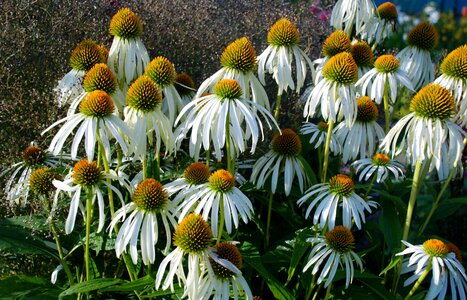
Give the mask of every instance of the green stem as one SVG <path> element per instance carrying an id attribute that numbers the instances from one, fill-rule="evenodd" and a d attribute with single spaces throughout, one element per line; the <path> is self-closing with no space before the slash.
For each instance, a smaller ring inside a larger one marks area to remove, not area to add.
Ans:
<path id="1" fill-rule="evenodd" d="M 305 298 L 305 300 L 309 300 L 311 296 L 313 290 L 315 286 L 315 284 L 316 276 L 314 275 L 313 274 L 310 286 L 307 291 Z M 315 297 L 312 298 L 315 299 Z M 316 294 L 315 295 L 316 297 Z"/>
<path id="2" fill-rule="evenodd" d="M 220 204 L 219 202 L 220 216 L 218 231 L 218 234 L 216 244 L 218 244 L 221 242 L 223 231 L 225 219 L 224 205 L 223 201 L 223 197 L 221 194 Z"/>
<path id="3" fill-rule="evenodd" d="M 324 151 L 323 164 L 323 168 L 321 181 L 323 184 L 326 180 L 327 171 L 328 167 L 328 162 L 330 151 L 330 145 L 332 133 L 334 125 L 334 121 L 330 120 L 328 123 L 328 129 L 327 133 L 325 146 Z"/>
<path id="4" fill-rule="evenodd" d="M 423 233 L 427 226 L 432 216 L 438 207 L 440 201 L 442 197 L 449 185 L 453 177 L 456 172 L 456 167 L 453 167 L 450 172 L 448 177 L 445 181 L 432 206 L 430 211 L 425 220 L 423 224 L 420 228 L 418 232 L 417 237 L 420 237 Z"/>
<path id="5" fill-rule="evenodd" d="M 384 105 L 385 124 L 385 132 L 386 134 L 389 132 L 390 122 L 391 122 L 389 110 L 389 93 L 390 89 L 389 85 L 389 81 L 387 80 L 384 87 L 383 101 Z"/>
<path id="6" fill-rule="evenodd" d="M 421 173 L 421 180 L 422 182 L 425 177 L 426 179 L 426 176 L 429 170 L 431 164 L 432 158 L 433 157 L 431 157 L 426 160 L 425 165 Z M 420 192 L 422 185 L 421 183 L 418 187 L 417 191 L 417 195 Z"/>
<path id="7" fill-rule="evenodd" d="M 155 173 L 154 175 L 156 180 L 160 181 L 160 155 L 159 153 L 155 153 L 155 160 L 156 164 L 155 169 Z"/>
<path id="8" fill-rule="evenodd" d="M 326 292 L 324 300 L 325 300 L 329 299 L 330 293 L 332 287 L 332 283 L 330 283 L 326 290 Z"/>
<path id="9" fill-rule="evenodd" d="M 411 298 L 414 294 L 420 285 L 422 283 L 429 273 L 432 267 L 432 263 L 431 260 L 430 260 L 425 270 L 416 282 L 412 288 L 409 293 L 404 299 L 405 300 L 407 300 Z"/>
<path id="10" fill-rule="evenodd" d="M 409 201 L 407 211 L 406 219 L 403 232 L 402 240 L 407 240 L 409 233 L 413 212 L 415 208 L 416 204 L 416 199 L 418 194 L 420 182 L 424 179 L 421 177 L 422 161 L 420 160 L 419 159 L 416 163 L 413 179 L 412 187 Z"/>
<path id="11" fill-rule="evenodd" d="M 211 152 L 210 149 L 207 149 L 205 153 L 206 159 L 206 165 L 209 169 L 210 161 L 210 156 Z"/>
<path id="12" fill-rule="evenodd" d="M 280 109 L 282 97 L 278 92 L 276 99 L 275 109 L 274 116 L 275 120 L 277 121 L 279 120 L 280 110 Z"/>
<path id="13" fill-rule="evenodd" d="M 66 261 L 65 256 L 62 249 L 58 233 L 57 232 L 53 218 L 50 218 L 49 226 L 50 230 L 51 231 L 55 241 L 59 255 L 60 262 L 67 276 L 70 286 L 72 286 L 74 282 L 74 279 L 70 269 Z M 40 198 L 45 202 L 47 210 L 48 216 L 51 212 L 51 208 L 49 200 L 46 197 L 42 196 Z"/>
<path id="14" fill-rule="evenodd" d="M 365 201 L 367 198 L 367 197 L 371 191 L 372 188 L 377 177 L 377 172 L 375 172 L 375 173 L 366 192 L 364 196 Z"/>
<path id="15" fill-rule="evenodd" d="M 142 161 L 143 176 L 143 180 L 147 178 L 147 160 L 146 155 L 145 157 Z"/>
<path id="16" fill-rule="evenodd" d="M 269 195 L 268 208 L 267 218 L 266 229 L 265 243 L 265 247 L 266 249 L 269 245 L 270 237 L 270 225 L 272 209 L 273 197 L 274 195 L 271 191 Z"/>
<path id="17" fill-rule="evenodd" d="M 98 150 L 98 155 L 101 154 L 102 160 L 104 167 L 105 172 L 106 174 L 110 174 L 110 169 L 109 162 L 108 162 L 104 148 L 99 132 L 97 132 Z M 114 214 L 115 210 L 114 208 L 113 193 L 110 187 L 108 187 L 108 194 L 109 206 L 112 218 Z M 111 183 L 111 179 L 107 177 L 106 181 L 110 184 Z"/>
<path id="18" fill-rule="evenodd" d="M 89 257 L 90 257 L 89 253 L 90 235 L 92 216 L 92 187 L 88 187 L 86 191 L 87 195 L 86 204 L 86 227 L 85 248 L 85 263 L 86 277 L 86 281 L 90 281 L 90 266 Z"/>
<path id="19" fill-rule="evenodd" d="M 419 186 L 424 177 L 421 176 L 422 166 L 422 161 L 419 159 L 416 163 L 414 172 L 411 192 L 407 210 L 406 218 L 404 226 L 402 240 L 407 241 L 409 234 L 412 216 L 416 205 L 416 200 L 419 190 Z M 395 269 L 395 275 L 393 281 L 392 291 L 393 295 L 395 295 L 399 281 L 402 264 L 402 260 L 400 260 Z"/>

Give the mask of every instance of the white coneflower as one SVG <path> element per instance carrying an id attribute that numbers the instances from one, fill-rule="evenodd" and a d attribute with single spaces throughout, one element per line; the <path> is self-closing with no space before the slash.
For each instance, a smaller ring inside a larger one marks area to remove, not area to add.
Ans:
<path id="1" fill-rule="evenodd" d="M 155 284 L 156 289 L 162 288 L 164 290 L 169 288 L 173 291 L 174 276 L 177 276 L 179 286 L 184 287 L 184 292 L 183 297 L 194 300 L 199 298 L 201 280 L 206 270 L 203 266 L 208 263 L 210 248 L 213 238 L 211 229 L 209 225 L 200 215 L 195 214 L 191 214 L 184 218 L 175 230 L 173 237 L 173 243 L 177 248 L 169 253 L 160 264 L 156 275 Z M 188 254 L 187 272 L 186 273 L 183 264 L 183 257 Z M 167 266 L 169 269 L 166 275 Z"/>
<path id="2" fill-rule="evenodd" d="M 110 49 L 107 63 L 111 69 L 117 76 L 121 88 L 125 89 L 137 78 L 142 75 L 150 60 L 146 49 L 140 38 L 143 31 L 143 27 L 139 19 L 134 12 L 127 8 L 121 8 L 112 18 L 109 29 L 110 33 L 114 38 Z"/>
<path id="3" fill-rule="evenodd" d="M 176 75 L 175 79 L 175 83 L 174 85 L 177 91 L 180 96 L 183 106 L 184 107 L 185 106 L 193 100 L 196 94 L 196 89 L 195 84 L 192 77 L 186 73 L 180 73 Z"/>
<path id="4" fill-rule="evenodd" d="M 216 171 L 210 175 L 207 183 L 200 185 L 197 191 L 186 196 L 182 203 L 176 208 L 180 213 L 179 220 L 181 220 L 189 213 L 193 211 L 198 214 L 202 214 L 203 218 L 207 221 L 210 216 L 212 233 L 217 236 L 218 232 L 222 232 L 224 225 L 230 235 L 232 231 L 232 222 L 236 229 L 239 225 L 239 216 L 245 224 L 251 219 L 253 212 L 253 207 L 251 202 L 246 195 L 237 188 L 233 174 L 226 170 L 221 169 Z M 218 224 L 221 219 L 224 219 L 224 224 Z"/>
<path id="5" fill-rule="evenodd" d="M 386 92 L 389 97 L 389 103 L 394 104 L 397 98 L 399 85 L 403 85 L 413 92 L 414 89 L 412 83 L 407 74 L 400 66 L 400 63 L 398 59 L 392 55 L 381 55 L 374 63 L 374 68 L 366 73 L 357 81 L 356 86 L 360 88 L 363 95 L 367 95 L 378 104 L 381 103 Z M 385 91 L 386 87 L 390 91 Z"/>
<path id="6" fill-rule="evenodd" d="M 411 113 L 399 120 L 387 134 L 380 147 L 387 153 L 391 152 L 394 155 L 398 153 L 397 148 L 400 143 L 400 149 L 406 151 L 408 159 L 412 166 L 416 165 L 417 160 L 422 162 L 426 159 L 431 158 L 435 167 L 439 169 L 441 162 L 442 147 L 443 143 L 447 143 L 448 152 L 452 154 L 452 163 L 459 161 L 464 147 L 463 140 L 466 134 L 461 128 L 450 120 L 454 113 L 455 105 L 452 95 L 448 90 L 437 84 L 429 84 L 420 90 L 412 99 L 410 105 L 410 109 Z M 402 140 L 399 144 L 399 136 L 402 136 Z"/>
<path id="7" fill-rule="evenodd" d="M 255 152 L 256 146 L 260 136 L 264 138 L 263 126 L 262 122 L 266 122 L 270 130 L 274 126 L 279 129 L 274 117 L 263 107 L 257 103 L 247 99 L 243 98 L 241 86 L 237 81 L 229 79 L 223 79 L 217 83 L 214 89 L 214 93 L 195 100 L 185 106 L 176 121 L 177 124 L 183 116 L 187 116 L 185 120 L 180 126 L 180 136 L 186 136 L 191 129 L 191 134 L 189 148 L 190 156 L 198 161 L 201 145 L 205 150 L 209 150 L 213 145 L 215 158 L 220 161 L 222 158 L 222 150 L 228 138 L 230 141 L 230 157 L 235 157 L 246 150 L 246 143 L 251 139 L 251 153 Z"/>
<path id="8" fill-rule="evenodd" d="M 82 84 L 85 75 L 95 64 L 106 62 L 108 53 L 106 48 L 89 39 L 86 39 L 78 44 L 70 56 L 70 66 L 73 68 L 59 81 L 57 86 L 54 90 L 56 93 L 56 99 L 60 107 L 69 104 L 71 100 L 77 97 L 84 92 Z"/>
<path id="9" fill-rule="evenodd" d="M 188 197 L 192 194 L 197 192 L 201 186 L 203 184 L 207 182 L 211 174 L 211 172 L 208 167 L 204 164 L 200 162 L 196 162 L 189 165 L 184 171 L 183 176 L 168 183 L 163 186 L 167 191 L 170 197 L 176 195 L 173 199 L 174 205 L 178 205 L 180 201 Z"/>
<path id="10" fill-rule="evenodd" d="M 408 295 L 413 295 L 420 284 L 431 271 L 432 275 L 429 289 L 424 299 L 444 299 L 446 295 L 448 285 L 451 285 L 451 293 L 452 299 L 466 299 L 467 283 L 467 277 L 463 266 L 456 257 L 456 255 L 447 244 L 437 239 L 431 239 L 426 241 L 421 245 L 413 245 L 405 241 L 401 242 L 408 248 L 396 255 L 401 256 L 409 254 L 411 258 L 404 260 L 402 274 L 411 272 L 415 273 L 404 282 L 404 286 L 408 286 L 417 280 L 417 282 Z"/>
<path id="11" fill-rule="evenodd" d="M 232 79 L 237 81 L 240 85 L 244 98 L 249 99 L 269 110 L 270 106 L 269 100 L 266 91 L 258 79 L 253 72 L 257 65 L 256 52 L 248 38 L 244 37 L 235 40 L 232 44 L 228 45 L 222 54 L 220 59 L 222 68 L 203 82 L 197 92 L 195 98 L 200 98 L 206 93 L 210 93 L 219 81 L 223 79 Z"/>
<path id="12" fill-rule="evenodd" d="M 254 183 L 258 189 L 263 188 L 270 177 L 271 179 L 271 192 L 275 194 L 279 178 L 283 178 L 284 182 L 284 191 L 287 197 L 290 193 L 295 176 L 298 181 L 300 190 L 303 194 L 304 189 L 309 181 L 308 175 L 303 164 L 304 160 L 300 154 L 302 147 L 301 141 L 297 134 L 292 129 L 285 129 L 273 137 L 271 144 L 271 150 L 257 160 L 253 167 L 250 181 Z"/>
<path id="13" fill-rule="evenodd" d="M 175 144 L 172 130 L 172 125 L 168 118 L 163 114 L 160 108 L 162 99 L 161 93 L 154 82 L 148 76 L 142 75 L 132 84 L 128 90 L 127 97 L 127 105 L 124 110 L 125 122 L 133 131 L 135 136 L 135 143 L 130 144 L 132 150 L 135 154 L 135 158 L 144 160 L 147 152 L 147 143 L 153 144 L 155 138 L 155 155 L 159 155 L 161 148 L 163 142 L 166 153 L 172 153 L 175 149 Z"/>
<path id="14" fill-rule="evenodd" d="M 138 257 L 137 246 L 138 234 L 140 237 L 142 262 L 146 265 L 154 263 L 155 259 L 155 245 L 158 241 L 161 230 L 160 222 L 162 222 L 165 233 L 166 243 L 164 252 L 168 252 L 171 242 L 171 236 L 172 228 L 177 228 L 177 223 L 174 217 L 174 204 L 169 200 L 167 191 L 163 187 L 157 180 L 149 178 L 142 181 L 135 190 L 132 196 L 132 202 L 125 205 L 116 212 L 110 225 L 110 232 L 112 232 L 114 226 L 122 219 L 124 222 L 118 233 L 115 243 L 115 251 L 118 258 L 130 243 L 130 253 L 133 263 L 137 265 Z M 129 218 L 125 218 L 129 213 Z"/>
<path id="15" fill-rule="evenodd" d="M 22 161 L 14 164 L 4 170 L 0 175 L 2 177 L 11 172 L 11 174 L 6 181 L 4 190 L 6 194 L 6 199 L 11 203 L 15 202 L 17 204 L 25 204 L 28 198 L 30 189 L 29 184 L 30 177 L 33 171 L 44 167 L 53 168 L 57 166 L 63 165 L 62 159 L 68 159 L 68 156 L 63 156 L 57 157 L 55 156 L 47 150 L 45 150 L 40 147 L 35 145 L 35 143 L 31 143 L 22 153 Z"/>
<path id="16" fill-rule="evenodd" d="M 376 6 L 373 0 L 338 0 L 333 8 L 330 21 L 332 27 L 337 30 L 341 30 L 345 31 L 347 35 L 351 36 L 354 31 L 357 35 L 366 30 L 371 19 L 377 12 Z"/>
<path id="17" fill-rule="evenodd" d="M 345 271 L 346 284 L 346 288 L 352 283 L 354 272 L 354 261 L 359 266 L 361 271 L 363 269 L 363 265 L 361 259 L 353 250 L 355 246 L 355 240 L 350 230 L 343 226 L 336 226 L 335 228 L 329 231 L 323 236 L 313 238 L 309 238 L 305 241 L 312 243 L 313 247 L 307 259 L 307 262 L 303 270 L 304 272 L 313 266 L 312 273 L 315 276 L 319 271 L 319 276 L 317 280 L 317 284 L 321 283 L 326 279 L 324 286 L 327 287 L 331 284 L 335 276 L 339 266 L 344 267 Z"/>
<path id="18" fill-rule="evenodd" d="M 368 96 L 363 96 L 357 99 L 357 117 L 355 122 L 352 127 L 348 127 L 345 123 L 338 124 L 334 130 L 335 135 L 343 149 L 342 151 L 343 155 L 342 161 L 346 163 L 350 160 L 356 159 L 357 157 L 361 159 L 373 155 L 378 145 L 385 135 L 384 131 L 377 122 L 379 113 L 376 105 Z"/>
<path id="19" fill-rule="evenodd" d="M 313 145 L 315 149 L 319 148 L 322 145 L 324 145 L 327 137 L 328 123 L 324 122 L 320 122 L 316 125 L 312 123 L 306 122 L 302 127 L 299 132 L 303 135 L 310 135 L 309 143 Z M 330 146 L 330 151 L 336 155 L 341 153 L 341 146 L 333 133 L 331 133 Z"/>
<path id="20" fill-rule="evenodd" d="M 397 7 L 391 2 L 385 2 L 378 6 L 377 11 L 378 13 L 373 16 L 365 30 L 360 33 L 361 38 L 367 40 L 371 44 L 379 44 L 384 40 L 392 36 L 395 31 L 398 17 Z"/>
<path id="21" fill-rule="evenodd" d="M 340 120 L 343 116 L 348 126 L 352 126 L 357 116 L 356 93 L 354 84 L 357 80 L 358 70 L 356 63 L 351 54 L 346 52 L 342 52 L 330 58 L 323 68 L 322 73 L 323 77 L 316 85 L 311 92 L 306 102 L 303 115 L 307 119 L 316 115 L 318 105 L 321 105 L 321 114 L 326 122 Z"/>
<path id="22" fill-rule="evenodd" d="M 296 27 L 287 18 L 282 18 L 272 25 L 268 33 L 268 41 L 269 45 L 262 54 L 258 56 L 258 75 L 261 82 L 265 85 L 264 75 L 266 70 L 269 74 L 273 74 L 273 78 L 276 82 L 278 86 L 278 94 L 279 96 L 289 88 L 299 93 L 304 83 L 307 73 L 309 67 L 313 76 L 314 68 L 312 62 L 304 52 L 298 46 L 300 35 Z M 295 58 L 296 85 L 292 76 L 292 65 Z"/>
<path id="23" fill-rule="evenodd" d="M 372 68 L 374 63 L 374 55 L 372 50 L 368 44 L 364 41 L 355 40 L 351 44 L 350 52 L 356 63 L 358 68 L 358 78 L 360 78 Z"/>
<path id="24" fill-rule="evenodd" d="M 90 93 L 80 102 L 80 112 L 64 118 L 54 123 L 42 132 L 42 135 L 61 123 L 65 122 L 50 143 L 49 149 L 54 155 L 58 155 L 62 150 L 66 140 L 72 133 L 75 128 L 79 126 L 73 139 L 71 147 L 71 159 L 77 158 L 78 148 L 84 135 L 85 152 L 89 161 L 94 160 L 95 146 L 100 139 L 108 162 L 110 161 L 111 153 L 110 138 L 115 138 L 124 153 L 128 152 L 127 141 L 128 138 L 134 139 L 133 135 L 127 127 L 119 117 L 115 115 L 115 108 L 113 102 L 108 94 L 103 91 L 97 90 Z"/>
<path id="25" fill-rule="evenodd" d="M 363 223 L 365 223 L 365 211 L 371 213 L 371 207 L 376 207 L 377 203 L 373 201 L 366 201 L 354 192 L 354 184 L 351 178 L 343 174 L 339 174 L 334 176 L 326 183 L 317 184 L 311 187 L 297 202 L 299 206 L 305 203 L 308 199 L 313 198 L 306 211 L 305 218 L 307 218 L 315 207 L 316 209 L 313 215 L 313 224 L 319 224 L 321 228 L 326 228 L 333 229 L 335 226 L 338 207 L 342 206 L 342 222 L 344 226 L 350 228 L 354 221 L 357 228 L 361 229 Z"/>
<path id="26" fill-rule="evenodd" d="M 175 87 L 176 73 L 175 69 L 171 62 L 166 57 L 158 56 L 149 63 L 144 74 L 152 80 L 160 90 L 163 95 L 162 105 L 161 109 L 164 114 L 168 115 L 170 122 L 173 126 L 175 118 L 184 106 L 181 98 Z"/>
<path id="27" fill-rule="evenodd" d="M 69 212 L 68 216 L 65 223 L 65 233 L 68 234 L 72 232 L 74 228 L 77 213 L 79 208 L 83 208 L 81 201 L 81 195 L 84 189 L 88 193 L 92 193 L 92 203 L 95 203 L 97 197 L 99 219 L 97 233 L 103 229 L 105 220 L 104 210 L 105 206 L 104 201 L 104 193 L 99 185 L 104 185 L 115 193 L 123 204 L 123 197 L 118 188 L 110 184 L 106 179 L 118 180 L 117 181 L 122 183 L 122 179 L 114 172 L 104 173 L 94 160 L 92 163 L 85 159 L 77 162 L 70 173 L 66 175 L 63 181 L 53 180 L 53 185 L 57 188 L 54 199 L 54 208 L 56 207 L 59 194 L 63 192 L 69 193 L 71 198 Z M 83 215 L 85 215 L 84 209 L 82 211 Z"/>
<path id="28" fill-rule="evenodd" d="M 118 87 L 117 80 L 114 74 L 111 70 L 105 63 L 100 63 L 93 66 L 86 74 L 83 81 L 83 85 L 84 91 L 76 98 L 72 99 L 67 115 L 69 116 L 74 114 L 79 106 L 82 100 L 88 96 L 92 92 L 97 90 L 106 92 L 111 98 L 118 110 L 122 108 L 124 104 L 124 96 L 122 92 Z"/>
<path id="29" fill-rule="evenodd" d="M 324 57 L 314 60 L 314 64 L 316 64 L 316 73 L 313 81 L 315 85 L 322 79 L 322 70 L 324 66 L 329 60 L 329 59 L 337 54 L 344 52 L 350 52 L 351 48 L 351 40 L 345 32 L 341 30 L 336 30 L 329 35 L 323 42 L 321 53 L 325 56 Z"/>
<path id="30" fill-rule="evenodd" d="M 449 90 L 452 94 L 455 102 L 458 108 L 458 112 L 455 119 L 458 120 L 465 126 L 467 126 L 467 44 L 464 44 L 448 54 L 439 67 L 442 74 L 434 81 Z"/>
<path id="31" fill-rule="evenodd" d="M 233 299 L 239 299 L 239 296 L 243 296 L 248 300 L 253 300 L 254 298 L 248 285 L 240 270 L 242 266 L 242 257 L 234 242 L 222 242 L 214 246 L 212 251 L 209 254 L 209 258 L 207 266 L 208 271 L 202 279 L 199 289 L 198 299 L 202 300 L 215 299 L 231 299 L 231 290 L 233 290 Z"/>
<path id="32" fill-rule="evenodd" d="M 427 21 L 423 21 L 415 26 L 407 35 L 407 42 L 408 46 L 400 51 L 396 56 L 399 59 L 401 67 L 408 75 L 416 91 L 434 80 L 434 65 L 431 60 L 430 53 L 437 45 L 438 41 L 438 34 L 434 26 Z"/>
<path id="33" fill-rule="evenodd" d="M 363 180 L 367 181 L 375 174 L 376 178 L 376 182 L 380 183 L 385 181 L 391 173 L 394 175 L 396 181 L 404 177 L 404 168 L 402 164 L 397 161 L 389 159 L 389 156 L 383 153 L 376 153 L 371 159 L 367 158 L 358 160 L 352 163 L 352 165 L 355 169 L 355 173 L 359 175 L 359 181 Z"/>

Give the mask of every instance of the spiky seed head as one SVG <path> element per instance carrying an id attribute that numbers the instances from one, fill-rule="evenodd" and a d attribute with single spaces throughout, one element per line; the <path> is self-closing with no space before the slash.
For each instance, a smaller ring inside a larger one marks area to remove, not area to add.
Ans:
<path id="1" fill-rule="evenodd" d="M 423 243 L 423 248 L 425 249 L 426 253 L 430 255 L 432 257 L 445 257 L 450 251 L 450 250 L 446 243 L 442 242 L 441 240 L 435 239 L 431 239 L 426 241 Z"/>
<path id="2" fill-rule="evenodd" d="M 349 38 L 345 33 L 344 31 L 340 30 L 336 30 L 327 37 L 323 44 L 322 49 L 322 53 L 329 58 L 332 57 L 337 54 L 342 52 L 346 52 L 350 51 L 351 43 L 350 39 Z"/>
<path id="3" fill-rule="evenodd" d="M 398 14 L 396 6 L 393 3 L 389 2 L 385 2 L 378 6 L 378 12 L 381 19 L 393 22 L 397 20 Z"/>
<path id="4" fill-rule="evenodd" d="M 73 182 L 78 185 L 85 186 L 92 186 L 98 184 L 102 177 L 102 170 L 97 165 L 96 161 L 90 162 L 86 159 L 84 159 L 79 161 L 74 165 L 72 174 Z"/>
<path id="5" fill-rule="evenodd" d="M 256 52 L 248 38 L 243 37 L 234 41 L 234 42 L 227 46 L 221 56 L 220 62 L 223 67 L 239 71 L 245 73 L 251 72 L 255 69 L 256 65 Z"/>
<path id="6" fill-rule="evenodd" d="M 351 178 L 344 174 L 338 174 L 334 176 L 329 180 L 329 188 L 332 193 L 336 195 L 338 195 L 342 197 L 349 197 L 354 191 L 354 184 Z"/>
<path id="7" fill-rule="evenodd" d="M 191 76 L 186 73 L 181 73 L 176 75 L 175 82 L 176 84 L 174 85 L 180 96 L 193 94 L 195 89 L 195 84 Z"/>
<path id="8" fill-rule="evenodd" d="M 354 248 L 355 240 L 353 235 L 350 230 L 346 227 L 339 225 L 333 229 L 329 231 L 325 234 L 325 239 L 326 243 L 330 248 L 339 253 L 342 254 L 346 253 L 350 251 Z"/>
<path id="9" fill-rule="evenodd" d="M 233 175 L 233 174 L 226 170 L 222 169 L 220 169 L 211 174 L 208 180 L 209 184 L 209 187 L 213 190 L 220 193 L 226 193 L 228 192 L 235 187 L 236 183 L 235 179 Z"/>
<path id="10" fill-rule="evenodd" d="M 319 122 L 317 126 L 318 130 L 320 130 L 322 132 L 327 132 L 328 130 L 328 126 L 329 126 L 327 122 Z"/>
<path id="11" fill-rule="evenodd" d="M 298 135 L 290 128 L 286 128 L 279 133 L 275 134 L 271 142 L 271 147 L 274 152 L 284 156 L 291 156 L 295 157 L 295 156 L 299 155 L 302 149 L 302 144 L 300 139 Z"/>
<path id="12" fill-rule="evenodd" d="M 37 146 L 28 146 L 23 152 L 22 154 L 23 162 L 27 167 L 31 167 L 43 164 L 46 158 L 46 154 L 42 148 Z"/>
<path id="13" fill-rule="evenodd" d="M 138 208 L 147 212 L 157 212 L 165 208 L 168 201 L 168 194 L 160 182 L 152 178 L 147 178 L 140 183 L 135 190 L 133 194 L 132 200 Z"/>
<path id="14" fill-rule="evenodd" d="M 443 121 L 449 118 L 454 114 L 455 108 L 455 104 L 454 99 L 449 90 L 448 90 L 440 85 L 434 83 L 430 83 L 424 87 L 415 95 L 411 101 L 410 106 L 410 111 L 415 112 L 416 115 L 420 117 L 432 119 L 438 119 Z"/>
<path id="15" fill-rule="evenodd" d="M 104 63 L 100 63 L 93 66 L 86 74 L 83 82 L 83 86 L 86 92 L 91 92 L 97 90 L 104 91 L 110 95 L 114 94 L 117 88 L 117 81 L 115 76 L 108 66 Z"/>
<path id="16" fill-rule="evenodd" d="M 162 56 L 158 56 L 152 60 L 146 68 L 144 76 L 145 75 L 147 76 L 156 83 L 157 86 L 161 88 L 174 84 L 176 76 L 176 72 L 174 67 L 172 63 L 166 58 Z"/>
<path id="17" fill-rule="evenodd" d="M 462 263 L 462 253 L 461 251 L 455 244 L 451 243 L 446 243 L 447 246 L 449 250 L 449 252 L 453 252 L 454 253 L 457 260 Z"/>
<path id="18" fill-rule="evenodd" d="M 376 59 L 375 63 L 374 64 L 375 67 L 379 73 L 393 73 L 398 70 L 400 65 L 399 60 L 393 55 L 390 54 L 386 55 L 382 55 Z"/>
<path id="19" fill-rule="evenodd" d="M 388 164 L 390 160 L 389 156 L 383 153 L 377 153 L 373 156 L 372 160 L 373 164 L 374 164 L 377 166 L 384 166 L 388 165 Z"/>
<path id="20" fill-rule="evenodd" d="M 139 111 L 145 112 L 149 112 L 153 111 L 159 107 L 162 101 L 162 96 L 159 90 L 156 85 L 148 76 L 142 75 L 134 81 L 128 90 L 127 94 L 126 99 L 127 104 L 132 108 Z"/>
<path id="21" fill-rule="evenodd" d="M 434 26 L 430 23 L 426 21 L 422 21 L 410 30 L 407 36 L 407 44 L 418 48 L 423 50 L 430 51 L 436 47 L 438 43 L 438 33 Z"/>
<path id="22" fill-rule="evenodd" d="M 111 35 L 126 39 L 136 38 L 142 35 L 143 27 L 138 17 L 134 12 L 127 8 L 122 8 L 112 17 L 109 30 Z"/>
<path id="23" fill-rule="evenodd" d="M 285 18 L 281 18 L 274 24 L 272 26 L 269 30 L 268 35 L 268 43 L 274 46 L 283 46 L 288 47 L 297 45 L 300 39 L 300 35 L 295 25 Z"/>
<path id="24" fill-rule="evenodd" d="M 351 54 L 346 52 L 342 52 L 330 58 L 328 62 L 324 65 L 322 73 L 324 77 L 335 82 L 346 85 L 351 84 L 356 82 L 358 78 L 358 68 L 356 63 Z"/>
<path id="25" fill-rule="evenodd" d="M 211 173 L 208 167 L 204 164 L 200 162 L 195 162 L 190 165 L 185 169 L 184 174 L 184 178 L 192 185 L 197 185 L 202 184 L 208 182 L 209 176 L 210 178 Z"/>
<path id="26" fill-rule="evenodd" d="M 241 97 L 242 95 L 242 90 L 239 83 L 235 80 L 231 79 L 223 79 L 217 83 L 214 88 L 214 92 L 217 96 L 223 100 L 227 99 L 230 100 L 237 99 Z"/>
<path id="27" fill-rule="evenodd" d="M 55 190 L 55 186 L 52 183 L 53 180 L 58 178 L 58 174 L 54 172 L 51 168 L 41 168 L 32 172 L 29 178 L 29 187 L 32 192 L 37 195 L 48 195 L 51 191 Z"/>
<path id="28" fill-rule="evenodd" d="M 440 69 L 442 73 L 448 76 L 456 78 L 463 80 L 467 80 L 467 43 L 455 49 L 449 53 L 440 65 Z"/>
<path id="29" fill-rule="evenodd" d="M 351 46 L 350 52 L 355 61 L 357 65 L 357 66 L 364 67 L 372 67 L 373 65 L 374 56 L 373 51 L 372 51 L 370 46 L 364 41 L 360 41 L 353 43 Z"/>
<path id="30" fill-rule="evenodd" d="M 90 39 L 86 39 L 78 44 L 71 54 L 70 59 L 70 65 L 74 70 L 83 71 L 87 71 L 91 69 L 95 64 L 100 63 L 104 63 L 107 58 L 103 53 L 99 45 Z"/>
<path id="31" fill-rule="evenodd" d="M 95 90 L 88 94 L 81 102 L 79 106 L 80 112 L 87 116 L 92 117 L 100 118 L 109 116 L 114 112 L 115 108 L 113 101 L 107 93 L 99 90 Z"/>
<path id="32" fill-rule="evenodd" d="M 362 96 L 357 99 L 357 118 L 356 120 L 363 123 L 368 123 L 373 122 L 377 120 L 379 115 L 378 108 L 374 102 L 367 96 Z"/>
<path id="33" fill-rule="evenodd" d="M 202 217 L 203 216 L 193 213 L 184 218 L 175 230 L 173 238 L 174 245 L 178 247 L 182 250 L 187 253 L 193 254 L 202 252 L 208 249 L 212 242 L 212 238 L 213 238 L 211 229 L 209 225 Z"/>
<path id="34" fill-rule="evenodd" d="M 240 269 L 242 266 L 242 257 L 240 253 L 234 243 L 228 242 L 221 242 L 221 243 L 214 245 L 215 251 L 219 258 L 227 260 Z M 209 256 L 209 261 L 217 278 L 221 280 L 228 280 L 235 274 L 225 267 L 215 261 Z"/>

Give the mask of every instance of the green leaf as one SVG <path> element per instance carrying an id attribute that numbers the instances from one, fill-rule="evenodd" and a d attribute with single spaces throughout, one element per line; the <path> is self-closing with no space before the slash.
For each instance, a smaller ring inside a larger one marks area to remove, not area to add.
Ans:
<path id="1" fill-rule="evenodd" d="M 125 282 L 124 280 L 116 278 L 99 278 L 97 279 L 93 279 L 89 281 L 76 284 L 61 293 L 60 297 L 71 295 L 79 293 L 85 293 L 100 290 L 115 285 L 121 284 Z"/>
<path id="2" fill-rule="evenodd" d="M 288 274 L 287 283 L 291 280 L 294 274 L 296 269 L 304 254 L 309 247 L 311 243 L 306 242 L 306 238 L 312 236 L 313 232 L 310 227 L 297 231 L 297 235 L 295 239 L 288 244 L 293 247 L 293 252 L 290 261 L 290 266 L 288 270 Z"/>
<path id="3" fill-rule="evenodd" d="M 99 291 L 106 292 L 126 292 L 139 291 L 143 289 L 147 286 L 149 285 L 154 286 L 155 282 L 155 279 L 148 275 L 144 277 L 143 277 L 131 282 L 126 282 L 122 284 L 118 285 L 111 286 L 107 288 L 102 289 Z"/>
<path id="4" fill-rule="evenodd" d="M 57 299 L 58 295 L 60 291 L 57 287 L 51 284 L 50 281 L 44 278 L 27 276 L 23 275 L 16 276 L 10 277 L 0 281 L 0 299 L 45 299 Z"/>
<path id="5" fill-rule="evenodd" d="M 402 232 L 402 225 L 400 221 L 400 216 L 398 212 L 391 201 L 385 198 L 381 198 L 380 203 L 382 208 L 382 212 L 378 222 L 379 227 L 384 236 L 384 240 L 387 244 L 391 253 L 396 248 L 400 246 L 401 242 Z"/>
<path id="6" fill-rule="evenodd" d="M 393 255 L 389 264 L 385 269 L 380 272 L 380 276 L 386 273 L 390 270 L 394 268 L 402 259 L 402 256 L 397 256 Z"/>
<path id="7" fill-rule="evenodd" d="M 0 225 L 0 249 L 11 250 L 18 254 L 40 254 L 52 257 L 59 259 L 55 251 L 49 247 L 47 245 L 44 241 L 39 238 L 35 236 L 31 235 L 30 231 L 18 226 L 11 226 L 4 223 Z"/>
<path id="8" fill-rule="evenodd" d="M 453 198 L 442 201 L 438 207 L 435 213 L 434 213 L 431 221 L 445 218 L 457 212 L 462 208 L 464 208 L 467 203 L 467 197 L 462 197 L 464 198 Z"/>
<path id="9" fill-rule="evenodd" d="M 311 185 L 313 185 L 317 183 L 318 182 L 316 177 L 315 173 L 308 163 L 305 158 L 300 155 L 298 156 L 297 157 L 300 162 L 301 162 L 304 167 L 305 174 L 307 175 L 310 180 Z"/>
<path id="10" fill-rule="evenodd" d="M 281 283 L 264 267 L 258 252 L 258 250 L 248 243 L 244 243 L 241 249 L 243 256 L 244 262 L 249 266 L 256 270 L 260 274 L 267 284 L 276 299 L 281 300 L 291 300 L 295 299 L 295 297 L 290 290 L 289 290 Z"/>

